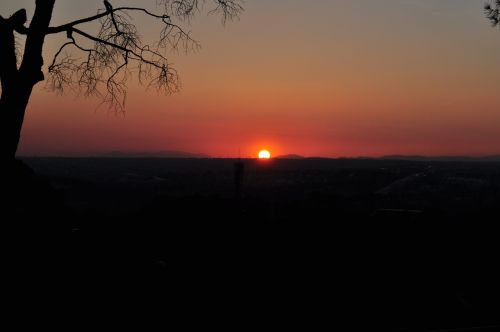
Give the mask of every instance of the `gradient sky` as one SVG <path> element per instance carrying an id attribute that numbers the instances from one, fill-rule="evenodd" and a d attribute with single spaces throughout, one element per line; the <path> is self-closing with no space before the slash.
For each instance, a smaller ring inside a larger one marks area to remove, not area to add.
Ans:
<path id="1" fill-rule="evenodd" d="M 78 98 L 71 94 L 60 96 L 45 90 L 43 82 L 36 89 L 29 104 L 18 155 L 89 155 L 115 151 L 146 151 L 178 150 L 203 153 L 218 157 L 236 157 L 240 148 L 242 156 L 255 156 L 260 148 L 267 148 L 276 155 L 294 153 L 309 156 L 378 156 L 390 154 L 449 155 L 483 155 L 500 153 L 500 102 L 499 85 L 500 29 L 492 27 L 483 15 L 484 0 L 247 0 L 241 20 L 222 26 L 218 17 L 202 14 L 188 28 L 202 44 L 202 50 L 193 54 L 168 55 L 182 77 L 183 89 L 179 94 L 167 97 L 148 91 L 134 83 L 130 83 L 125 115 L 117 115 L 102 108 L 96 110 L 99 100 Z M 93 13 L 101 6 L 101 1 L 58 0 L 53 24 L 60 23 Z M 32 15 L 34 0 L 2 0 L 0 12 L 5 17 L 24 5 Z M 138 19 L 144 37 L 154 37 L 155 25 Z M 60 40 L 52 38 L 47 41 L 47 57 L 54 53 L 54 47 Z M 154 5 L 155 1 L 114 1 L 114 5 L 132 3 Z"/>

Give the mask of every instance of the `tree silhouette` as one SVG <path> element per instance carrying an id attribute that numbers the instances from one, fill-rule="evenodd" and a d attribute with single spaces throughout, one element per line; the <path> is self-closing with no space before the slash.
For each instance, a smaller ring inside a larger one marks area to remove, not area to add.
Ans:
<path id="1" fill-rule="evenodd" d="M 96 15 L 79 19 L 59 26 L 50 26 L 53 11 L 56 0 L 35 0 L 36 7 L 30 25 L 26 26 L 27 18 L 26 9 L 21 9 L 8 18 L 0 17 L 0 77 L 1 87 L 0 110 L 0 160 L 14 160 L 26 109 L 34 86 L 45 79 L 46 73 L 48 86 L 55 91 L 61 92 L 69 88 L 85 96 L 98 96 L 105 103 L 118 110 L 122 110 L 124 105 L 128 80 L 131 75 L 136 75 L 140 83 L 155 88 L 164 93 L 169 94 L 179 91 L 180 85 L 178 73 L 171 65 L 166 56 L 167 50 L 179 50 L 187 51 L 199 48 L 199 44 L 182 26 L 209 4 L 208 13 L 220 14 L 223 23 L 237 17 L 243 11 L 242 0 L 156 0 L 157 14 L 143 7 L 115 7 L 107 0 L 103 2 L 104 8 L 100 9 Z M 137 26 L 132 23 L 132 15 L 143 15 L 158 22 L 162 29 L 153 44 L 144 43 Z M 60 46 L 44 73 L 44 60 L 42 56 L 45 37 L 53 34 L 66 34 L 67 41 Z M 24 47 L 20 47 L 16 42 L 16 34 L 25 35 Z M 85 32 L 87 24 L 94 24 L 93 32 L 97 26 L 97 33 Z"/>
<path id="2" fill-rule="evenodd" d="M 486 3 L 485 6 L 485 12 L 488 19 L 492 22 L 493 26 L 500 26 L 500 0 L 495 0 L 494 3 Z"/>

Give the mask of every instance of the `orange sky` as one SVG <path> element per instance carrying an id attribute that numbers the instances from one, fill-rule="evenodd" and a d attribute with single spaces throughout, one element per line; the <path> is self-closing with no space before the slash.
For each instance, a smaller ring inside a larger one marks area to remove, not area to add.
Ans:
<path id="1" fill-rule="evenodd" d="M 45 90 L 43 83 L 38 86 L 28 108 L 19 155 L 90 155 L 115 151 L 146 151 L 179 150 L 221 157 L 237 156 L 239 148 L 243 156 L 255 156 L 260 148 L 268 148 L 274 155 L 294 153 L 309 156 L 377 156 L 389 154 L 450 155 L 480 155 L 500 153 L 500 95 L 498 91 L 500 44 L 500 29 L 492 29 L 482 12 L 483 0 L 388 0 L 372 1 L 247 0 L 245 13 L 240 20 L 223 27 L 217 17 L 202 15 L 188 27 L 204 47 L 196 54 L 169 54 L 181 76 L 184 88 L 178 95 L 164 97 L 130 82 L 125 115 L 117 115 L 102 108 L 96 110 L 99 100 L 77 98 L 71 94 L 60 96 Z M 95 13 L 101 1 L 58 1 L 54 21 L 61 23 L 82 13 Z M 24 3 L 32 14 L 32 0 L 2 1 L 0 13 L 6 17 Z M 154 25 L 138 20 L 145 37 L 153 36 Z M 47 41 L 47 57 L 53 52 L 58 39 Z M 135 2 L 114 0 L 115 5 Z"/>

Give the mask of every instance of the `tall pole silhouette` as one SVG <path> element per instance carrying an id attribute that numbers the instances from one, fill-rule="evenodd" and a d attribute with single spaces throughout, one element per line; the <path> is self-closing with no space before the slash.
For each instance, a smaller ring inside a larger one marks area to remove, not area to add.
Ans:
<path id="1" fill-rule="evenodd" d="M 240 151 L 238 154 L 238 158 L 237 162 L 234 163 L 234 176 L 235 198 L 238 202 L 241 200 L 242 194 L 242 188 L 244 176 L 244 170 L 245 166 L 240 156 Z"/>

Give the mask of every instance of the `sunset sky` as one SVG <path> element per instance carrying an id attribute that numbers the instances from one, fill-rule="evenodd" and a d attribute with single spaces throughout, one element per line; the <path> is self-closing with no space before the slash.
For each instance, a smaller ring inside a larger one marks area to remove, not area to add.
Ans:
<path id="1" fill-rule="evenodd" d="M 174 150 L 208 154 L 215 157 L 235 157 L 240 149 L 242 156 L 255 156 L 260 148 L 267 148 L 274 154 L 300 154 L 306 156 L 379 156 L 391 154 L 446 155 L 477 155 L 500 154 L 500 28 L 492 28 L 483 13 L 483 0 L 247 0 L 240 20 L 222 25 L 219 16 L 200 14 L 187 29 L 202 43 L 202 50 L 189 54 L 168 54 L 182 78 L 183 86 L 181 93 L 167 97 L 130 82 L 125 114 L 116 114 L 98 106 L 100 100 L 77 97 L 69 92 L 63 97 L 46 90 L 42 82 L 33 94 L 28 108 L 18 155 L 83 156 L 118 151 L 148 152 Z M 95 13 L 102 5 L 101 1 L 58 0 L 52 25 Z M 0 4 L 0 14 L 5 17 L 24 6 L 32 16 L 35 0 L 3 0 Z M 154 40 L 159 27 L 154 21 L 138 19 L 137 23 L 146 39 Z M 113 0 L 114 5 L 134 3 L 154 10 L 155 1 Z M 48 37 L 46 63 L 61 39 Z"/>

